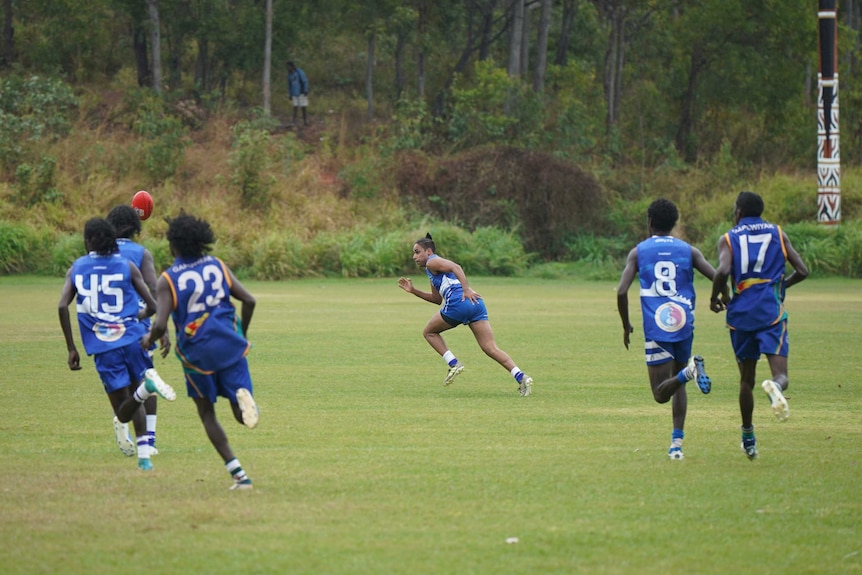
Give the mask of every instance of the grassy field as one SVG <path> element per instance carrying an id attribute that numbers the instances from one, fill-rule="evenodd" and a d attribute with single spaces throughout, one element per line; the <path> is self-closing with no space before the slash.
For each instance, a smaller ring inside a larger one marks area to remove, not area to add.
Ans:
<path id="1" fill-rule="evenodd" d="M 256 485 L 253 492 L 229 492 L 231 481 L 183 392 L 175 403 L 161 402 L 154 472 L 143 473 L 115 447 L 109 405 L 89 357 L 80 372 L 69 372 L 56 312 L 61 279 L 0 277 L 0 414 L 0 573 L 7 574 L 466 574 L 786 574 L 862 572 L 862 389 L 862 352 L 862 281 L 812 280 L 789 290 L 791 345 L 790 421 L 780 424 L 773 418 L 765 394 L 756 394 L 755 422 L 761 458 L 750 463 L 739 448 L 738 376 L 722 318 L 706 310 L 703 282 L 695 345 L 715 383 L 708 397 L 690 386 L 684 462 L 669 462 L 670 407 L 651 400 L 638 331 L 631 351 L 623 348 L 613 282 L 472 278 L 472 285 L 486 298 L 498 342 L 535 381 L 533 397 L 520 398 L 510 375 L 482 354 L 466 327 L 448 332 L 447 342 L 468 367 L 451 388 L 441 386 L 446 367 L 421 337 L 421 328 L 436 308 L 399 290 L 394 279 L 246 284 L 259 300 L 250 334 L 254 347 L 250 359 L 262 423 L 252 432 L 232 422 L 225 401 L 217 407 L 235 451 Z M 179 363 L 172 357 L 156 362 L 164 378 L 181 389 Z M 635 288 L 629 295 L 637 312 Z"/>

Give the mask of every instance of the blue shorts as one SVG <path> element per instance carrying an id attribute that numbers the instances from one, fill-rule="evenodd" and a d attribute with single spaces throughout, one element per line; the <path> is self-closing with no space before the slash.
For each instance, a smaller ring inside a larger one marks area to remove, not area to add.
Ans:
<path id="1" fill-rule="evenodd" d="M 685 340 L 674 342 L 660 342 L 649 340 L 645 341 L 645 357 L 647 366 L 660 365 L 668 362 L 674 360 L 680 363 L 684 363 L 688 362 L 691 352 L 693 341 L 693 335 Z"/>
<path id="2" fill-rule="evenodd" d="M 143 380 L 145 371 L 153 366 L 152 360 L 147 352 L 136 342 L 123 347 L 100 353 L 94 354 L 95 365 L 107 394 L 132 385 L 137 385 Z"/>
<path id="3" fill-rule="evenodd" d="M 448 302 L 441 310 L 441 316 L 449 325 L 454 326 L 462 324 L 466 325 L 472 322 L 489 319 L 486 307 L 484 303 L 480 298 L 475 304 L 467 299 L 454 303 Z"/>
<path id="4" fill-rule="evenodd" d="M 208 375 L 190 370 L 184 369 L 187 386 L 187 393 L 190 398 L 205 398 L 214 404 L 217 400 L 217 395 L 229 399 L 232 403 L 236 403 L 236 391 L 243 387 L 252 393 L 252 384 L 247 359 L 244 357 L 233 365 Z"/>
<path id="5" fill-rule="evenodd" d="M 788 356 L 789 350 L 789 335 L 787 329 L 787 320 L 783 320 L 765 329 L 754 331 L 730 330 L 730 336 L 734 354 L 739 362 L 751 359 L 755 360 L 759 359 L 761 354 Z"/>

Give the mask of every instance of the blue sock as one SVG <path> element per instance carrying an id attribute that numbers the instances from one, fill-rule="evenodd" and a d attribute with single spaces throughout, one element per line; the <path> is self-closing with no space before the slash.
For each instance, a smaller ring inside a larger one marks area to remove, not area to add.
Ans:
<path id="1" fill-rule="evenodd" d="M 680 383 L 683 384 L 687 383 L 689 380 L 687 376 L 686 371 L 687 368 L 683 368 L 677 375 L 677 378 Z"/>
<path id="2" fill-rule="evenodd" d="M 672 440 L 675 439 L 684 439 L 684 432 L 682 429 L 674 428 L 672 432 Z"/>

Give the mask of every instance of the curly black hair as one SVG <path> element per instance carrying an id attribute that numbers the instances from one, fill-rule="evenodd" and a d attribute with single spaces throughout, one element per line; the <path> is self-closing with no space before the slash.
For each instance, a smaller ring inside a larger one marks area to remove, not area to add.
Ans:
<path id="1" fill-rule="evenodd" d="M 759 217 L 762 215 L 764 208 L 764 200 L 757 194 L 750 191 L 742 191 L 738 196 L 735 203 L 737 209 L 739 209 L 742 217 Z"/>
<path id="2" fill-rule="evenodd" d="M 105 218 L 92 218 L 86 222 L 83 233 L 85 244 L 88 250 L 93 251 L 100 255 L 108 255 L 117 251 L 116 234 L 114 227 Z"/>
<path id="3" fill-rule="evenodd" d="M 115 227 L 117 238 L 124 238 L 131 239 L 140 233 L 142 228 L 140 217 L 131 206 L 125 205 L 118 205 L 110 211 L 106 219 Z"/>
<path id="4" fill-rule="evenodd" d="M 199 257 L 209 252 L 215 241 L 215 236 L 210 225 L 207 221 L 200 219 L 182 212 L 176 218 L 168 219 L 168 229 L 165 235 L 177 257 Z"/>
<path id="5" fill-rule="evenodd" d="M 649 219 L 652 227 L 656 232 L 668 234 L 672 231 L 678 221 L 679 213 L 675 204 L 669 200 L 661 198 L 652 202 L 649 207 L 647 213 Z"/>

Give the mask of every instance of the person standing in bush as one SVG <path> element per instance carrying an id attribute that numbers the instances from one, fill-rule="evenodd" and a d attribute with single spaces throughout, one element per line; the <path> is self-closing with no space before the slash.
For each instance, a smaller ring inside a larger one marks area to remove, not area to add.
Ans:
<path id="1" fill-rule="evenodd" d="M 155 297 L 157 277 L 151 252 L 133 239 L 139 235 L 142 227 L 140 218 L 131 206 L 121 204 L 112 209 L 107 216 L 107 221 L 115 228 L 116 240 L 120 253 L 138 267 L 151 294 Z M 153 394 L 145 402 L 147 436 L 152 455 L 158 454 L 155 444 L 157 415 L 157 395 Z M 125 455 L 132 456 L 134 447 L 128 435 L 128 424 L 120 424 L 114 417 L 114 428 L 118 444 Z M 161 349 L 160 354 L 162 358 L 166 358 L 170 350 L 170 340 L 167 332 L 160 340 Z M 150 318 L 144 318 L 142 323 L 148 332 L 150 327 Z M 152 361 L 156 348 L 155 345 L 147 351 Z M 143 310 L 146 306 L 145 301 L 141 298 L 138 305 Z"/>
<path id="2" fill-rule="evenodd" d="M 693 283 L 695 269 L 712 281 L 716 271 L 698 249 L 670 235 L 678 220 L 678 210 L 674 203 L 665 199 L 657 199 L 649 206 L 647 213 L 650 238 L 641 242 L 629 252 L 617 291 L 619 313 L 623 326 L 623 343 L 628 350 L 633 329 L 629 317 L 628 290 L 637 274 L 639 278 L 647 370 L 654 400 L 662 404 L 672 400 L 672 436 L 668 455 L 671 460 L 683 460 L 682 447 L 687 406 L 686 383 L 694 378 L 703 394 L 708 394 L 711 389 L 711 380 L 705 372 L 703 356 L 697 355 L 691 356 L 694 334 L 695 293 Z"/>
<path id="3" fill-rule="evenodd" d="M 210 441 L 223 460 L 234 481 L 229 489 L 252 490 L 252 483 L 232 451 L 227 437 L 216 416 L 215 405 L 218 395 L 227 398 L 236 421 L 251 429 L 259 423 L 259 411 L 252 394 L 252 383 L 246 356 L 250 348 L 247 336 L 256 301 L 224 262 L 208 253 L 216 238 L 207 221 L 182 213 L 170 221 L 166 235 L 175 261 L 160 277 L 157 284 L 158 310 L 150 330 L 141 343 L 145 348 L 165 334 L 170 313 L 176 330 L 175 348 L 184 370 L 188 394 L 195 402 L 199 416 Z M 242 302 L 241 313 L 238 319 L 231 296 Z"/>
<path id="4" fill-rule="evenodd" d="M 734 208 L 734 227 L 720 238 L 718 244 L 719 265 L 714 278 L 710 308 L 717 313 L 726 308 L 726 322 L 730 330 L 731 342 L 740 372 L 739 402 L 742 421 L 742 449 L 751 461 L 758 456 L 753 424 L 754 390 L 757 362 L 762 354 L 766 354 L 772 377 L 763 381 L 761 386 L 769 398 L 774 415 L 781 422 L 789 418 L 789 406 L 783 393 L 789 386 L 787 363 L 789 351 L 788 316 L 783 304 L 787 288 L 804 280 L 808 275 L 808 269 L 783 230 L 778 226 L 761 219 L 764 203 L 760 196 L 750 191 L 743 191 L 737 197 Z M 731 281 L 734 296 L 728 302 L 720 296 L 727 291 L 727 279 Z M 795 270 L 785 277 L 786 262 Z"/>
<path id="5" fill-rule="evenodd" d="M 295 66 L 293 61 L 287 61 L 288 76 L 287 78 L 289 94 L 291 98 L 293 106 L 293 123 L 296 124 L 299 109 L 302 110 L 303 125 L 307 127 L 307 117 L 308 95 L 309 87 L 306 75 L 302 69 Z"/>
<path id="6" fill-rule="evenodd" d="M 139 470 L 148 471 L 152 469 L 143 403 L 152 395 L 157 394 L 172 402 L 176 396 L 172 388 L 161 380 L 140 341 L 147 332 L 139 319 L 150 316 L 156 308 L 156 301 L 150 293 L 141 273 L 133 263 L 118 252 L 114 228 L 106 219 L 94 218 L 85 223 L 84 241 L 88 254 L 77 259 L 68 270 L 58 306 L 59 319 L 68 350 L 67 362 L 71 371 L 81 370 L 80 359 L 72 333 L 69 306 L 75 299 L 81 337 L 88 356 L 92 355 L 98 372 L 115 414 L 115 421 L 125 425 L 131 420 L 135 428 Z M 139 309 L 139 298 L 145 301 L 145 309 Z"/>
<path id="7" fill-rule="evenodd" d="M 402 277 L 398 281 L 399 287 L 405 291 L 431 303 L 444 306 L 429 320 L 422 334 L 433 349 L 439 353 L 447 363 L 449 369 L 442 385 L 447 386 L 465 369 L 446 345 L 440 334 L 461 324 L 469 325 L 482 351 L 510 372 L 518 385 L 520 396 L 530 396 L 533 379 L 519 369 L 511 357 L 496 344 L 486 308 L 481 296 L 471 288 L 460 265 L 436 255 L 436 247 L 431 235 L 427 234 L 425 238 L 419 239 L 413 246 L 413 259 L 418 267 L 425 269 L 431 283 L 431 292 L 424 292 L 415 288 L 411 279 Z"/>

